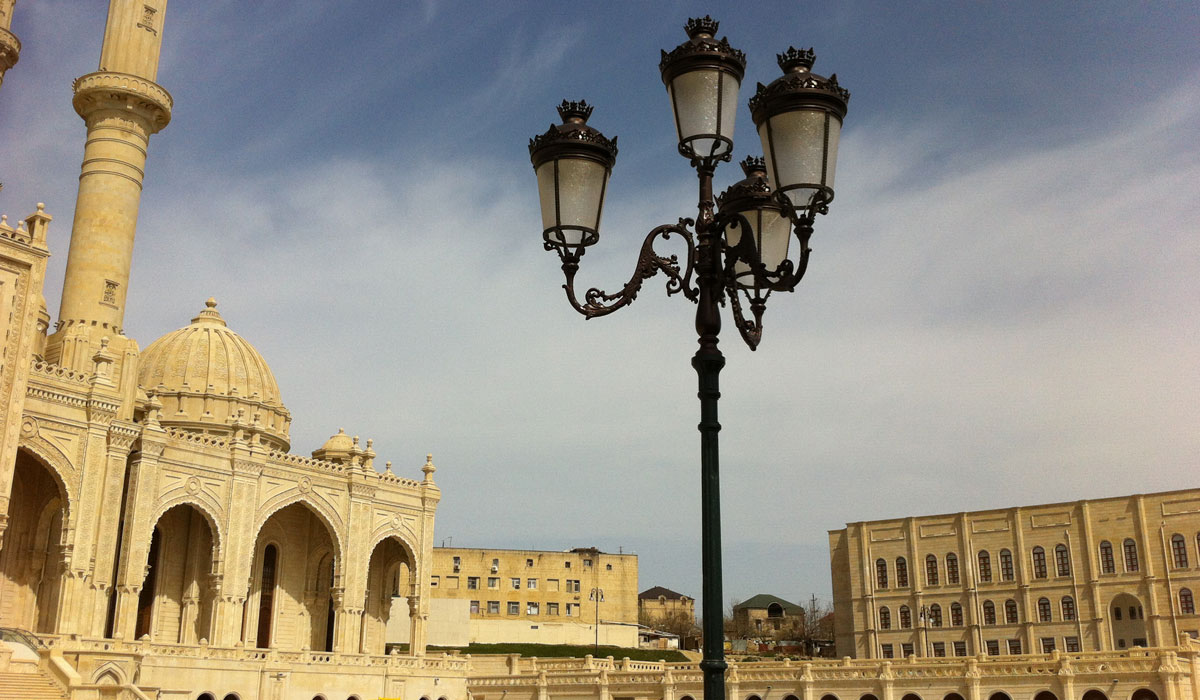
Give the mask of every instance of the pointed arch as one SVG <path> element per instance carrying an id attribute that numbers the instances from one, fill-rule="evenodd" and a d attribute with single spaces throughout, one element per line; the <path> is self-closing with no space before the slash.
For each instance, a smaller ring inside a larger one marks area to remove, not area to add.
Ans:
<path id="1" fill-rule="evenodd" d="M 325 523 L 335 546 L 335 560 L 340 571 L 346 550 L 342 528 L 343 524 L 336 508 L 325 499 L 312 491 L 304 492 L 296 488 L 276 495 L 259 506 L 256 512 L 254 532 L 258 535 L 268 520 L 275 514 L 286 507 L 299 503 L 305 506 Z"/>
<path id="2" fill-rule="evenodd" d="M 73 479 L 69 480 L 66 475 L 74 473 L 74 468 L 70 461 L 58 448 L 48 441 L 38 436 L 21 438 L 18 447 L 18 453 L 24 452 L 27 456 L 44 468 L 58 487 L 63 506 L 63 529 L 65 533 L 73 522 L 72 517 L 73 511 L 72 506 L 76 501 L 76 495 L 72 487 Z"/>
<path id="3" fill-rule="evenodd" d="M 127 684 L 127 680 L 125 672 L 117 662 L 113 661 L 108 661 L 97 667 L 93 673 L 92 685 L 112 685 L 123 686 Z"/>
<path id="4" fill-rule="evenodd" d="M 187 495 L 174 498 L 160 504 L 149 521 L 152 525 L 150 534 L 145 535 L 147 548 L 153 529 L 167 512 L 176 507 L 184 505 L 193 507 L 207 521 L 213 537 L 213 556 L 214 566 L 220 565 L 223 570 L 225 533 L 221 526 L 221 521 L 216 514 L 221 510 L 218 505 L 205 503 L 191 495 Z"/>

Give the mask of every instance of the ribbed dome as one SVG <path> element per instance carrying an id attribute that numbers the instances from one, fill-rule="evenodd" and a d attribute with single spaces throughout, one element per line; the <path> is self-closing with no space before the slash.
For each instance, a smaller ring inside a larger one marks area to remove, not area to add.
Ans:
<path id="1" fill-rule="evenodd" d="M 209 298 L 205 309 L 187 326 L 167 334 L 152 343 L 142 352 L 139 362 L 139 385 L 147 391 L 156 394 L 163 405 L 160 422 L 216 434 L 229 434 L 241 408 L 241 423 L 252 424 L 257 414 L 264 441 L 270 447 L 288 450 L 290 414 L 281 402 L 278 385 L 266 361 L 250 343 L 229 328 L 216 309 L 216 300 Z"/>

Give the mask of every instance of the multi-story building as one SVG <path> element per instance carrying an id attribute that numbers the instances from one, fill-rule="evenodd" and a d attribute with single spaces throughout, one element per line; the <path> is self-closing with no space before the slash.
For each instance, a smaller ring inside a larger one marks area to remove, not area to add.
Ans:
<path id="1" fill-rule="evenodd" d="M 642 592 L 638 596 L 639 620 L 644 624 L 652 624 L 674 620 L 684 620 L 694 625 L 695 615 L 695 599 L 661 586 L 655 586 Z"/>
<path id="2" fill-rule="evenodd" d="M 793 636 L 803 632 L 805 617 L 805 611 L 803 607 L 770 594 L 758 594 L 733 606 L 733 620 L 735 634 L 742 637 L 755 637 L 780 633 Z"/>
<path id="3" fill-rule="evenodd" d="M 1195 636 L 1200 628 L 1193 595 L 1200 589 L 1200 488 L 1168 492 L 982 511 L 851 523 L 829 533 L 834 599 L 837 655 L 864 658 L 923 656 L 961 656 L 1116 650 L 1139 646 L 1175 646 L 1183 635 Z"/>
<path id="4" fill-rule="evenodd" d="M 468 641 L 480 643 L 513 642 L 564 644 L 598 644 L 632 647 L 637 645 L 637 556 L 632 554 L 608 554 L 591 547 L 560 551 L 452 548 L 434 548 L 429 586 L 436 605 L 430 621 L 430 644 L 462 638 L 462 621 L 469 625 Z"/>

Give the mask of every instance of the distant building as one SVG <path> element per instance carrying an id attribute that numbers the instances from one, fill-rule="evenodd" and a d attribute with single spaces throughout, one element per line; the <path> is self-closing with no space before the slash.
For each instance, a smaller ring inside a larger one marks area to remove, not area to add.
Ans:
<path id="1" fill-rule="evenodd" d="M 651 624 L 680 618 L 684 618 L 694 625 L 695 615 L 695 603 L 694 599 L 661 586 L 655 586 L 638 594 L 638 604 L 639 620 L 645 624 Z"/>
<path id="2" fill-rule="evenodd" d="M 734 628 L 739 635 L 750 636 L 775 635 L 775 633 L 794 632 L 802 632 L 805 614 L 803 607 L 769 594 L 759 594 L 733 606 Z"/>
<path id="3" fill-rule="evenodd" d="M 1196 636 L 1200 626 L 1193 597 L 1200 588 L 1200 489 L 971 512 L 852 523 L 829 534 L 834 600 L 837 655 L 870 658 L 921 656 L 963 656 L 1121 650 L 1133 647 L 1174 646 L 1183 634 Z"/>
<path id="4" fill-rule="evenodd" d="M 429 625 L 429 644 L 459 647 L 465 643 L 498 643 L 595 644 L 634 647 L 638 645 L 637 608 L 638 559 L 636 555 L 604 553 L 595 548 L 580 548 L 564 551 L 451 548 L 434 548 L 429 583 L 433 603 Z M 397 625 L 388 641 L 405 641 L 406 627 Z"/>

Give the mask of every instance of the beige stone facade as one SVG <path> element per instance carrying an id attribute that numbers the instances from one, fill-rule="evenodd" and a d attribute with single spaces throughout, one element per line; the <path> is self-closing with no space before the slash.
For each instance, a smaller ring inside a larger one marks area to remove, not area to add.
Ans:
<path id="1" fill-rule="evenodd" d="M 695 599 L 660 586 L 655 586 L 638 594 L 639 620 L 644 624 L 652 624 L 669 620 L 682 618 L 694 624 L 695 616 Z"/>
<path id="2" fill-rule="evenodd" d="M 42 208 L 15 226 L 0 221 L 0 407 L 0 627 L 27 631 L 40 657 L 34 669 L 71 698 L 272 698 L 465 697 L 465 660 L 425 655 L 434 518 L 440 496 L 431 455 L 410 465 L 413 479 L 376 467 L 373 443 L 339 433 L 310 458 L 289 453 L 291 415 L 265 359 L 229 326 L 211 299 L 182 327 L 142 348 L 122 330 L 136 222 L 150 137 L 169 123 L 173 100 L 156 81 L 166 0 L 111 0 L 98 71 L 76 80 L 73 105 L 86 125 L 83 161 L 59 316 L 52 331 L 42 295 L 51 219 Z M 396 599 L 412 646 L 409 654 L 384 656 L 387 631 Z M 13 1 L 0 0 L 0 70 L 12 66 L 5 52 Z M 14 684 L 0 677 L 0 697 Z M 2 658 L 10 664 L 11 639 Z"/>
<path id="3" fill-rule="evenodd" d="M 1174 646 L 1182 637 L 1200 632 L 1194 597 L 1200 590 L 1200 489 L 972 512 L 853 523 L 829 533 L 838 655 L 862 658 L 1025 654 L 1056 649 L 1071 653 Z"/>
<path id="4" fill-rule="evenodd" d="M 471 643 L 515 642 L 561 644 L 599 644 L 632 647 L 637 645 L 637 604 L 638 564 L 637 555 L 604 553 L 592 547 L 560 551 L 485 549 L 440 547 L 433 549 L 430 588 L 433 599 L 454 601 L 466 611 Z M 441 626 L 442 620 L 430 619 L 430 641 L 461 634 Z"/>

